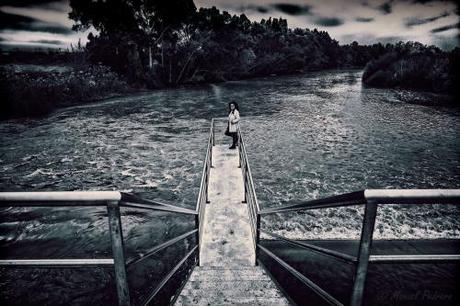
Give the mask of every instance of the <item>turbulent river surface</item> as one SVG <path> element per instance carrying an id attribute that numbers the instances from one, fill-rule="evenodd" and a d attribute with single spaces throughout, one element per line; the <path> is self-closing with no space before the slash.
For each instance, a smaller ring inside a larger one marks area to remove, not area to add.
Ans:
<path id="1" fill-rule="evenodd" d="M 0 191 L 88 190 L 120 190 L 190 208 L 195 207 L 211 117 L 226 117 L 227 103 L 232 100 L 239 102 L 244 134 L 257 194 L 262 208 L 369 188 L 460 188 L 460 110 L 451 108 L 436 107 L 407 103 L 408 97 L 423 95 L 397 90 L 365 88 L 361 85 L 361 70 L 316 72 L 301 76 L 265 78 L 174 90 L 164 90 L 111 99 L 92 104 L 63 109 L 41 119 L 0 122 Z M 0 252 L 11 258 L 69 258 L 110 256 L 110 244 L 105 210 L 82 208 L 5 208 L 0 211 Z M 1 277 L 2 301 L 12 305 L 15 301 L 57 304 L 85 304 L 85 295 L 92 295 L 103 303 L 114 300 L 113 294 L 96 294 L 100 289 L 113 285 L 110 275 L 101 270 L 84 273 L 57 275 L 54 269 L 43 277 L 39 269 L 34 269 L 32 274 L 20 268 L 19 273 L 27 289 L 40 293 L 33 297 L 16 292 L 14 281 Z M 380 208 L 376 228 L 376 238 L 427 238 L 434 237 L 457 238 L 460 234 L 460 210 L 450 205 L 413 207 L 393 206 Z M 352 238 L 357 236 L 362 214 L 360 206 L 264 218 L 262 225 L 283 234 L 298 238 Z M 127 209 L 123 214 L 123 228 L 129 255 L 137 254 L 192 227 L 193 219 Z M 163 272 L 147 276 L 144 268 L 132 272 L 130 282 L 141 300 L 146 287 L 166 273 L 172 264 L 158 260 L 173 255 L 174 251 L 165 251 L 149 263 Z M 87 286 L 89 276 L 96 280 L 98 286 Z M 61 289 L 69 282 L 73 283 L 71 291 Z M 215 132 L 222 135 L 224 129 L 219 124 Z M 1 269 L 2 274 L 12 274 L 10 270 Z M 184 241 L 184 248 L 189 249 L 188 241 Z"/>

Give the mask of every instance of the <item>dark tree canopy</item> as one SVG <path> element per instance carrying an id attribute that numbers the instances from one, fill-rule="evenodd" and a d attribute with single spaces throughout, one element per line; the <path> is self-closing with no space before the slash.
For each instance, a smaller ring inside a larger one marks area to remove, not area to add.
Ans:
<path id="1" fill-rule="evenodd" d="M 154 23 L 154 28 L 159 28 L 169 26 L 173 27 L 187 20 L 196 10 L 193 0 L 71 0 L 70 4 L 72 11 L 68 16 L 77 23 L 73 27 L 78 30 L 89 28 L 91 25 L 102 34 L 110 34 L 119 31 L 129 31 L 136 32 L 145 30 L 145 19 Z"/>

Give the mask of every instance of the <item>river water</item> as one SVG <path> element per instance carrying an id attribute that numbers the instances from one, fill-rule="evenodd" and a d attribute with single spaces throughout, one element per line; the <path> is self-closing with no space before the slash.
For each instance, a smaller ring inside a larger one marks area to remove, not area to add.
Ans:
<path id="1" fill-rule="evenodd" d="M 190 208 L 195 206 L 211 117 L 225 117 L 228 102 L 235 99 L 240 105 L 242 123 L 257 194 L 262 207 L 285 205 L 293 201 L 310 199 L 368 188 L 460 188 L 460 109 L 405 103 L 408 97 L 425 95 L 396 90 L 363 88 L 360 81 L 362 70 L 316 72 L 306 75 L 255 79 L 191 88 L 158 91 L 105 100 L 97 103 L 59 110 L 44 118 L 24 121 L 7 121 L 0 123 L 0 191 L 89 190 L 120 190 Z M 0 251 L 8 256 L 22 258 L 100 256 L 110 254 L 110 245 L 106 232 L 108 227 L 104 209 L 50 209 L 8 208 L 0 211 L 1 224 Z M 460 237 L 460 211 L 453 206 L 430 206 L 422 207 L 393 206 L 380 208 L 375 232 L 378 238 Z M 264 227 L 295 238 L 352 238 L 357 236 L 362 210 L 358 207 L 268 217 L 262 220 Z M 127 210 L 123 218 L 124 233 L 128 243 L 128 255 L 141 252 L 156 243 L 193 227 L 193 219 Z M 41 294 L 42 301 L 77 301 L 90 292 L 85 279 L 77 279 L 78 294 L 57 291 L 56 276 L 50 276 L 54 283 L 46 288 L 54 290 L 55 294 Z M 12 297 L 5 300 L 8 304 L 22 295 L 13 292 L 14 282 L 1 280 L 1 291 Z M 31 290 L 36 290 L 43 279 L 21 272 Z M 109 276 L 99 271 L 96 276 L 99 284 L 110 284 Z M 132 284 L 145 285 L 141 271 Z M 223 133 L 223 127 L 218 126 L 216 133 Z M 112 297 L 103 296 L 102 301 L 109 301 Z"/>

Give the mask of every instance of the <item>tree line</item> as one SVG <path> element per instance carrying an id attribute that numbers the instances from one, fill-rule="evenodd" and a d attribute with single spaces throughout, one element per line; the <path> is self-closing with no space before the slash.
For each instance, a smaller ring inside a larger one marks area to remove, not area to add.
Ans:
<path id="1" fill-rule="evenodd" d="M 270 18 L 252 22 L 244 15 L 232 15 L 215 7 L 197 9 L 192 0 L 172 0 L 164 1 L 142 0 L 115 0 L 109 1 L 71 0 L 72 11 L 68 16 L 75 21 L 74 30 L 84 30 L 92 26 L 98 31 L 98 35 L 89 34 L 86 50 L 90 62 L 106 64 L 128 78 L 131 83 L 136 83 L 149 88 L 172 87 L 180 85 L 240 79 L 260 76 L 298 73 L 315 70 L 341 68 L 364 67 L 366 63 L 383 55 L 390 49 L 391 45 L 376 44 L 364 46 L 354 42 L 348 45 L 341 45 L 325 31 L 289 28 L 285 18 Z"/>

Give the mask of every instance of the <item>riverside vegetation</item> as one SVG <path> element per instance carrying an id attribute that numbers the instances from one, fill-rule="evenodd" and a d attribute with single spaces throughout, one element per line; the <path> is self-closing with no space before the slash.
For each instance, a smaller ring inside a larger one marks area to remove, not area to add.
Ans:
<path id="1" fill-rule="evenodd" d="M 444 52 L 433 46 L 425 46 L 416 42 L 409 42 L 404 44 L 389 45 L 388 50 L 381 56 L 372 60 L 366 65 L 363 76 L 363 83 L 367 85 L 376 87 L 399 88 L 404 88 L 446 94 L 455 94 L 457 89 L 455 85 L 459 83 L 459 77 L 458 73 L 459 69 L 460 50 L 457 46 L 452 52 Z"/>
<path id="2" fill-rule="evenodd" d="M 133 86 L 129 84 L 109 67 L 101 65 L 88 63 L 84 58 L 85 52 L 81 50 L 72 52 L 38 52 L 31 54 L 27 52 L 18 52 L 13 55 L 4 57 L 0 67 L 0 95 L 2 99 L 0 106 L 0 119 L 29 116 L 39 116 L 47 114 L 57 107 L 61 107 L 88 102 L 119 94 L 133 92 Z"/>
<path id="3" fill-rule="evenodd" d="M 74 30 L 84 30 L 94 26 L 99 35 L 89 34 L 87 44 L 60 58 L 71 62 L 74 57 L 81 58 L 79 64 L 62 75 L 30 72 L 23 75 L 3 69 L 1 73 L 2 80 L 1 93 L 4 98 L 2 112 L 4 118 L 46 114 L 57 106 L 89 101 L 114 93 L 124 93 L 134 88 L 152 89 L 195 84 L 210 83 L 264 76 L 293 74 L 325 69 L 362 68 L 366 66 L 363 78 L 364 84 L 371 86 L 408 88 L 452 94 L 456 77 L 455 63 L 458 59 L 459 49 L 447 53 L 433 46 L 426 46 L 416 43 L 360 45 L 356 42 L 342 46 L 325 31 L 289 28 L 286 19 L 278 18 L 263 19 L 259 22 L 252 22 L 243 14 L 238 16 L 219 11 L 216 7 L 196 9 L 193 0 L 149 1 L 134 1 L 96 2 L 89 0 L 70 1 L 72 10 L 68 17 L 75 21 Z M 19 59 L 13 55 L 8 58 Z"/>

